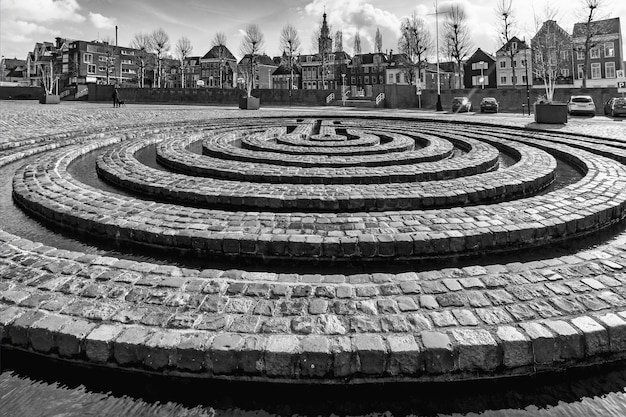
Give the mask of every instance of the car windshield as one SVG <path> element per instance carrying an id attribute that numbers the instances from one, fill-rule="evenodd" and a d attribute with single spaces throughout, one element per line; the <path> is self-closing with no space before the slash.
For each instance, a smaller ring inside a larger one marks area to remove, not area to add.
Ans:
<path id="1" fill-rule="evenodd" d="M 496 100 L 493 98 L 484 98 L 483 101 L 485 103 L 496 103 Z"/>
<path id="2" fill-rule="evenodd" d="M 614 105 L 620 104 L 621 105 L 626 105 L 626 98 L 615 98 L 613 102 Z"/>
<path id="3" fill-rule="evenodd" d="M 462 97 L 458 97 L 453 99 L 453 103 L 462 103 L 467 101 L 467 99 Z"/>
<path id="4" fill-rule="evenodd" d="M 577 103 L 591 103 L 592 101 L 593 100 L 589 97 L 573 97 L 571 100 L 572 102 Z"/>

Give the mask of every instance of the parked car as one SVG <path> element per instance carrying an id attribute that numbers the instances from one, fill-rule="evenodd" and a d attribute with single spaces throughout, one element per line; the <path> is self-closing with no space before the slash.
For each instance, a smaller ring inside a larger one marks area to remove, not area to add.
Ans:
<path id="1" fill-rule="evenodd" d="M 472 105 L 468 97 L 455 97 L 452 102 L 452 111 L 456 113 L 461 112 L 467 112 L 472 111 Z"/>
<path id="2" fill-rule="evenodd" d="M 572 96 L 568 103 L 568 113 L 571 114 L 579 113 L 580 114 L 586 114 L 595 115 L 595 105 L 591 96 L 585 95 L 578 96 Z"/>
<path id="3" fill-rule="evenodd" d="M 481 113 L 488 112 L 493 112 L 497 113 L 499 109 L 499 104 L 495 98 L 490 97 L 486 97 L 481 100 L 480 107 L 480 109 Z"/>
<path id="4" fill-rule="evenodd" d="M 608 100 L 604 107 L 604 114 L 609 115 L 614 117 L 617 116 L 622 115 L 626 116 L 626 97 L 618 97 L 616 98 L 612 98 Z"/>

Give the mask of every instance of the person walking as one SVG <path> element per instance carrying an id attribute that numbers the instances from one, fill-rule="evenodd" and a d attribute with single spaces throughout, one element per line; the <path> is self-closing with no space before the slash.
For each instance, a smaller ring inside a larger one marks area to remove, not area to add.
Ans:
<path id="1" fill-rule="evenodd" d="M 113 107 L 119 107 L 119 93 L 117 87 L 114 87 L 114 91 L 112 95 L 113 103 Z"/>

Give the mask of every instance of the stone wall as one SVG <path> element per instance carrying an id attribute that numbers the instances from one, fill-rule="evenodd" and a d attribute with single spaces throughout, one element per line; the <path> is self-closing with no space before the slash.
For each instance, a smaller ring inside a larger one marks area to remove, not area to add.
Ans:
<path id="1" fill-rule="evenodd" d="M 44 92 L 43 88 L 39 87 L 0 87 L 0 100 L 39 100 L 43 96 Z"/>

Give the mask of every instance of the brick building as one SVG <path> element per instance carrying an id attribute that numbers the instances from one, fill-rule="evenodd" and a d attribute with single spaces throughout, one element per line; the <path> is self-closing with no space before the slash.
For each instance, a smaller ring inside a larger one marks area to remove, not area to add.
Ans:
<path id="1" fill-rule="evenodd" d="M 225 45 L 215 45 L 200 59 L 201 70 L 199 79 L 202 81 L 205 87 L 220 88 L 234 88 L 237 84 L 237 59 Z"/>
<path id="2" fill-rule="evenodd" d="M 532 84 L 531 78 L 532 72 L 532 53 L 531 49 L 526 42 L 521 40 L 516 37 L 514 37 L 496 52 L 496 79 L 498 88 L 511 88 L 515 84 L 516 87 L 525 86 L 527 82 L 527 73 L 529 83 Z M 513 61 L 511 64 L 511 53 L 513 53 Z M 514 81 L 513 68 L 515 69 L 515 79 Z"/>

